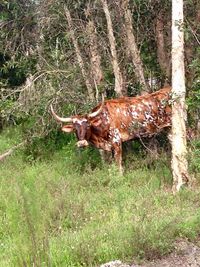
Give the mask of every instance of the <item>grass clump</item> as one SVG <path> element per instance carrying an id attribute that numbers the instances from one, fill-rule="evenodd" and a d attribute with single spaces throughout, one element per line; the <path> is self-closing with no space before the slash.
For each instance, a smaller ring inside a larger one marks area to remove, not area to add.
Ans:
<path id="1" fill-rule="evenodd" d="M 93 150 L 87 150 L 79 154 L 73 149 L 73 142 L 44 160 L 36 161 L 25 161 L 22 151 L 13 155 L 1 165 L 0 174 L 1 179 L 0 190 L 1 197 L 0 210 L 0 266 L 61 266 L 78 267 L 82 266 L 93 267 L 114 259 L 120 259 L 130 263 L 134 258 L 139 260 L 160 257 L 170 251 L 176 238 L 180 237 L 194 240 L 200 231 L 200 209 L 199 202 L 200 192 L 198 188 L 194 191 L 185 189 L 175 196 L 171 194 L 171 176 L 165 160 L 156 161 L 153 168 L 141 164 L 139 158 L 134 159 L 135 169 L 128 168 L 124 176 L 120 176 L 115 166 L 109 165 L 102 165 L 97 154 L 93 154 Z"/>

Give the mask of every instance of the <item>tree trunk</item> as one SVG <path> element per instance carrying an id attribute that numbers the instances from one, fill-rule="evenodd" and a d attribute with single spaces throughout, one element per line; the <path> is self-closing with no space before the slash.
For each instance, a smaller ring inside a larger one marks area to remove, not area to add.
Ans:
<path id="1" fill-rule="evenodd" d="M 86 87 L 88 92 L 89 99 L 92 101 L 94 101 L 94 93 L 90 82 L 88 78 L 88 77 L 84 64 L 81 54 L 81 52 L 76 38 L 75 35 L 73 28 L 72 19 L 69 11 L 67 7 L 65 7 L 65 13 L 67 20 L 70 31 L 71 36 L 72 40 L 76 53 L 78 63 L 81 70 L 82 75 L 85 82 Z"/>
<path id="2" fill-rule="evenodd" d="M 35 89 L 34 80 L 34 78 L 32 74 L 29 74 L 26 78 L 26 80 L 24 86 L 21 87 L 21 92 L 20 90 L 19 96 L 17 101 L 20 106 L 22 111 L 28 113 L 30 108 L 32 107 L 32 100 L 35 99 L 36 99 L 36 95 L 37 93 Z M 35 105 L 34 103 L 33 105 Z"/>
<path id="3" fill-rule="evenodd" d="M 119 65 L 117 56 L 116 43 L 113 31 L 113 28 L 110 13 L 108 7 L 107 0 L 101 0 L 104 12 L 106 17 L 108 34 L 112 59 L 112 64 L 115 77 L 115 91 L 118 97 L 123 95 L 123 79 L 121 71 Z"/>
<path id="4" fill-rule="evenodd" d="M 138 48 L 136 42 L 133 30 L 132 21 L 132 15 L 130 10 L 128 7 L 129 0 L 125 0 L 127 1 L 123 1 L 124 16 L 125 30 L 126 28 L 127 44 L 128 48 L 129 48 L 132 59 L 132 62 L 135 68 L 135 74 L 142 87 L 141 93 L 149 92 L 149 88 L 145 80 L 143 65 Z"/>
<path id="5" fill-rule="evenodd" d="M 91 81 L 93 81 L 94 85 L 94 86 L 96 89 L 96 99 L 98 102 L 98 87 L 103 79 L 103 74 L 101 66 L 101 57 L 98 50 L 98 44 L 96 32 L 96 29 L 91 13 L 90 5 L 88 3 L 88 7 L 86 11 L 87 16 L 89 20 L 88 21 L 86 28 L 88 39 L 90 55 L 90 71 Z"/>
<path id="6" fill-rule="evenodd" d="M 162 71 L 165 76 L 166 79 L 169 83 L 171 74 L 170 75 L 171 67 L 169 56 L 166 50 L 166 42 L 164 36 L 164 23 L 163 18 L 164 16 L 163 11 L 160 11 L 156 19 L 156 30 L 155 28 L 156 33 L 157 51 L 157 56 L 160 67 Z"/>
<path id="7" fill-rule="evenodd" d="M 172 101 L 172 134 L 171 138 L 172 148 L 172 160 L 171 164 L 173 176 L 173 192 L 178 192 L 182 185 L 187 183 L 189 180 L 187 156 L 186 137 L 186 128 L 185 124 L 186 120 L 185 91 L 186 93 L 185 84 L 184 54 L 184 42 L 183 19 L 183 0 L 173 0 L 172 3 Z"/>

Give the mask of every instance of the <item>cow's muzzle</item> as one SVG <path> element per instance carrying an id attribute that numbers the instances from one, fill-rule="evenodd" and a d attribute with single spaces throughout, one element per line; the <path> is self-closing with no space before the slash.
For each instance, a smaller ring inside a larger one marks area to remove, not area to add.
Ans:
<path id="1" fill-rule="evenodd" d="M 85 140 L 81 140 L 76 143 L 76 144 L 78 148 L 85 147 L 89 145 L 88 141 L 84 139 Z"/>

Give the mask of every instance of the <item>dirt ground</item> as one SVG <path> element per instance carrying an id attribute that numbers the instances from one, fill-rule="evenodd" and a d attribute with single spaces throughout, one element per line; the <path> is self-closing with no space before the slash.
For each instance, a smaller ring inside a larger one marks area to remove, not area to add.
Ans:
<path id="1" fill-rule="evenodd" d="M 161 259 L 150 262 L 146 262 L 145 264 L 139 265 L 135 264 L 129 265 L 125 264 L 120 261 L 112 261 L 112 262 L 101 265 L 100 267 L 200 267 L 200 247 L 199 247 L 188 241 L 182 240 L 180 240 L 176 242 L 175 247 L 175 251 L 172 253 L 166 256 Z"/>

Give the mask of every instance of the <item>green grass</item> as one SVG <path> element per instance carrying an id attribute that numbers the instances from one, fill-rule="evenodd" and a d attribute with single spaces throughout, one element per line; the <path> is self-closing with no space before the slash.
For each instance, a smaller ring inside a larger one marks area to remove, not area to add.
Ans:
<path id="1" fill-rule="evenodd" d="M 134 259 L 141 260 L 159 257 L 171 251 L 176 238 L 183 237 L 195 240 L 200 230 L 200 191 L 198 186 L 194 189 L 185 189 L 175 196 L 170 192 L 172 180 L 166 157 L 157 160 L 151 169 L 144 164 L 145 159 L 133 157 L 127 165 L 127 170 L 124 176 L 120 176 L 114 166 L 102 165 L 97 156 L 93 150 L 86 150 L 79 154 L 75 151 L 73 142 L 60 151 L 53 155 L 49 155 L 49 159 L 29 162 L 25 158 L 22 150 L 16 153 L 0 165 L 0 193 L 1 197 L 0 206 L 0 266 L 60 266 L 77 267 L 82 266 L 93 267 L 117 258 L 130 263 Z M 0 152 L 16 142 L 16 135 L 7 132 L 2 135 L 0 143 Z"/>

